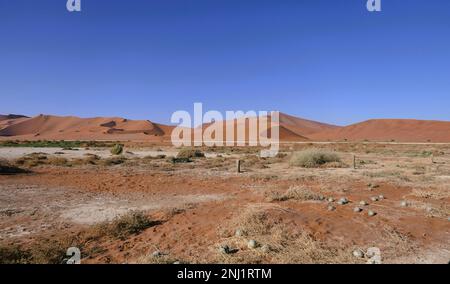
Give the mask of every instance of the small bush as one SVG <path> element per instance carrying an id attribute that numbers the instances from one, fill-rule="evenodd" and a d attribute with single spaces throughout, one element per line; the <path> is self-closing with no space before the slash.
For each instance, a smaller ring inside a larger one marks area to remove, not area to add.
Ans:
<path id="1" fill-rule="evenodd" d="M 96 226 L 92 234 L 91 233 L 91 238 L 96 238 L 104 236 L 112 236 L 112 237 L 124 240 L 130 235 L 137 234 L 152 226 L 157 222 L 151 221 L 143 212 L 135 211 L 122 216 L 117 218 L 110 223 L 104 223 Z"/>
<path id="2" fill-rule="evenodd" d="M 0 159 L 0 174 L 11 175 L 13 174 L 28 173 L 29 171 L 20 168 L 12 165 L 7 161 L 2 159 Z"/>
<path id="3" fill-rule="evenodd" d="M 174 164 L 179 163 L 189 163 L 193 161 L 189 158 L 184 158 L 186 157 L 181 158 L 177 157 L 171 157 L 169 160 L 170 162 Z"/>
<path id="4" fill-rule="evenodd" d="M 164 159 L 166 158 L 166 155 L 160 154 L 159 155 L 153 156 L 149 155 L 142 158 L 144 160 L 151 160 L 149 161 L 153 160 Z"/>
<path id="5" fill-rule="evenodd" d="M 60 157 L 51 157 L 49 158 L 48 158 L 47 162 L 49 165 L 60 166 L 68 166 L 68 160 L 66 158 Z"/>
<path id="6" fill-rule="evenodd" d="M 327 151 L 318 149 L 309 149 L 298 152 L 295 152 L 291 158 L 290 163 L 291 166 L 298 166 L 308 168 L 312 168 L 319 167 L 325 164 L 334 162 L 337 163 L 341 162 L 341 160 L 337 154 L 332 152 Z"/>
<path id="7" fill-rule="evenodd" d="M 10 245 L 6 246 L 0 246 L 0 264 L 23 264 L 30 263 L 31 259 L 31 254 L 17 245 Z"/>
<path id="8" fill-rule="evenodd" d="M 16 159 L 14 163 L 19 166 L 29 167 L 33 167 L 45 164 L 47 161 L 47 154 L 43 153 L 31 153 L 20 158 Z"/>
<path id="9" fill-rule="evenodd" d="M 0 246 L 0 264 L 62 264 L 65 262 L 67 249 L 75 245 L 75 240 L 70 237 L 68 238 L 64 238 L 50 239 L 40 238 L 36 240 L 30 245 L 26 246 L 16 245 Z"/>
<path id="10" fill-rule="evenodd" d="M 32 257 L 31 263 L 38 264 L 63 264 L 66 257 L 66 253 L 68 248 L 72 246 L 72 240 L 68 239 L 56 239 L 58 240 L 50 239 L 43 239 L 36 243 L 32 247 L 29 251 Z"/>
<path id="11" fill-rule="evenodd" d="M 123 153 L 123 145 L 119 144 L 117 144 L 113 146 L 110 151 L 111 151 L 111 154 L 115 155 L 119 155 Z"/>
<path id="12" fill-rule="evenodd" d="M 90 165 L 95 165 L 100 161 L 100 157 L 96 155 L 92 154 L 85 154 L 86 158 L 80 158 L 71 160 L 70 164 L 75 166 Z"/>
<path id="13" fill-rule="evenodd" d="M 322 195 L 316 193 L 309 189 L 302 186 L 293 186 L 295 187 L 291 187 L 283 194 L 282 194 L 276 191 L 270 191 L 265 194 L 268 201 L 283 201 L 291 200 L 303 201 L 316 200 L 320 200 L 322 199 Z"/>
<path id="14" fill-rule="evenodd" d="M 98 160 L 96 163 L 97 164 L 105 166 L 110 166 L 119 165 L 125 163 L 127 160 L 128 159 L 122 156 L 118 156 L 120 157 L 113 157 L 105 159 Z"/>
<path id="15" fill-rule="evenodd" d="M 196 158 L 204 158 L 205 156 L 205 154 L 199 150 L 191 149 L 183 149 L 178 153 L 176 158 L 189 158 L 187 159 Z"/>
<path id="16" fill-rule="evenodd" d="M 294 186 L 296 187 L 290 187 L 285 194 L 286 199 L 291 199 L 303 201 L 312 200 L 322 200 L 322 195 L 318 194 L 307 188 L 299 186 Z"/>

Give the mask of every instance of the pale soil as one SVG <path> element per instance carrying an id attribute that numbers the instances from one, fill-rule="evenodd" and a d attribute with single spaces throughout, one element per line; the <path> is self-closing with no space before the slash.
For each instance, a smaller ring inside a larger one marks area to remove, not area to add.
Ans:
<path id="1" fill-rule="evenodd" d="M 80 148 L 77 148 L 73 150 L 64 150 L 60 148 L 19 147 L 4 148 L 0 147 L 0 157 L 10 160 L 15 159 L 34 153 L 44 153 L 50 155 L 55 155 L 57 152 L 56 156 L 67 158 L 81 158 L 85 157 L 90 154 L 94 154 L 102 158 L 107 158 L 111 157 L 110 149 L 90 149 L 88 150 Z M 148 156 L 159 156 L 157 155 L 175 156 L 179 152 L 175 149 L 162 150 L 146 149 L 145 148 L 141 149 L 128 151 L 128 153 L 124 153 L 125 156 L 132 158 L 132 157 L 141 158 Z M 207 157 L 215 157 L 217 154 L 206 154 Z"/>
<path id="2" fill-rule="evenodd" d="M 380 247 L 384 263 L 447 263 L 450 259 L 450 210 L 450 189 L 447 181 L 450 176 L 450 151 L 447 145 L 363 145 L 321 144 L 321 146 L 337 151 L 347 165 L 351 165 L 355 153 L 358 162 L 357 167 L 304 169 L 289 166 L 289 157 L 261 165 L 246 163 L 246 154 L 241 154 L 243 173 L 235 173 L 235 157 L 213 165 L 215 153 L 189 164 L 166 165 L 166 161 L 155 160 L 153 165 L 121 165 L 110 167 L 88 166 L 70 168 L 49 166 L 33 168 L 34 174 L 0 176 L 0 244 L 22 243 L 30 246 L 40 236 L 51 238 L 70 234 L 135 210 L 142 210 L 161 223 L 125 240 L 106 239 L 92 245 L 103 249 L 82 258 L 85 263 L 157 262 L 162 260 L 148 259 L 154 250 L 160 250 L 173 260 L 195 263 L 228 262 L 237 263 L 348 262 L 366 262 L 368 259 L 354 259 L 352 252 L 356 247 L 365 251 L 371 247 Z M 288 232 L 305 232 L 334 252 L 332 258 L 323 251 L 311 260 L 309 252 L 298 249 L 298 243 L 274 229 L 267 235 L 258 231 L 249 236 L 235 237 L 233 232 L 238 228 L 234 223 L 248 210 L 265 213 L 268 217 L 267 222 Z M 327 211 L 327 200 L 308 201 L 294 200 L 281 201 L 271 200 L 273 192 L 283 193 L 295 186 L 304 186 L 319 194 L 336 199 L 346 196 L 351 203 L 343 206 L 334 203 L 336 211 Z M 54 153 L 55 149 L 28 149 L 2 148 L 0 157 L 12 159 L 28 152 L 43 152 Z M 250 239 L 281 246 L 280 250 L 267 253 L 246 248 L 246 242 Z M 220 244 L 227 244 L 240 250 L 225 257 L 217 251 Z M 162 152 L 150 148 L 130 150 L 141 157 Z M 362 200 L 369 202 L 360 214 L 352 210 Z M 439 152 L 433 159 L 420 154 L 425 150 L 435 150 Z M 282 150 L 288 154 L 300 147 L 311 147 L 307 145 L 293 145 Z M 383 194 L 385 199 L 373 203 L 369 198 Z M 164 148 L 163 152 L 176 154 L 177 149 Z M 104 151 L 105 157 L 110 156 L 107 150 L 88 150 L 93 153 Z M 378 214 L 372 218 L 367 215 L 369 209 Z M 11 149 L 17 156 L 5 156 Z M 400 206 L 403 200 L 409 201 L 407 207 Z M 73 157 L 71 151 L 63 157 Z"/>

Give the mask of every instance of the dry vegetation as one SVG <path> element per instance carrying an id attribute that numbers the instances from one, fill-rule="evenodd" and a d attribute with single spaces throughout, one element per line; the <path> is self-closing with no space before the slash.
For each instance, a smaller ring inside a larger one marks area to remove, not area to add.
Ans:
<path id="1" fill-rule="evenodd" d="M 83 249 L 84 255 L 93 253 L 100 248 L 90 245 L 101 239 L 113 239 L 126 240 L 129 236 L 138 234 L 152 226 L 159 224 L 159 222 L 150 220 L 149 217 L 142 212 L 131 212 L 119 217 L 110 222 L 104 222 L 80 231 L 72 235 L 68 234 L 49 239 L 47 238 L 37 238 L 31 245 L 17 244 L 0 245 L 0 264 L 25 264 L 29 263 L 40 264 L 60 264 L 64 263 L 67 249 L 71 247 L 76 247 Z"/>
<path id="2" fill-rule="evenodd" d="M 269 191 L 265 193 L 266 197 L 268 201 L 285 201 L 289 200 L 306 201 L 316 200 L 316 201 L 324 199 L 324 195 L 318 194 L 311 190 L 303 186 L 291 186 L 285 193 L 281 194 L 277 191 Z"/>
<path id="3" fill-rule="evenodd" d="M 229 254 L 219 254 L 216 262 L 223 263 L 300 263 L 306 264 L 319 263 L 355 263 L 359 260 L 351 257 L 351 248 L 344 248 L 337 245 L 332 247 L 314 238 L 311 232 L 288 223 L 274 211 L 283 210 L 278 208 L 273 208 L 269 210 L 255 207 L 248 207 L 241 213 L 236 216 L 231 222 L 230 231 L 234 228 L 238 234 L 225 238 L 221 241 L 221 245 L 226 244 L 230 247 L 235 249 L 235 253 Z M 255 240 L 258 246 L 254 249 L 246 248 L 248 240 Z"/>
<path id="4" fill-rule="evenodd" d="M 334 166 L 339 164 L 341 161 L 340 157 L 335 153 L 328 151 L 312 148 L 314 149 L 309 149 L 293 153 L 293 154 L 290 160 L 290 166 L 296 166 L 308 168 L 315 168 L 323 166 L 327 164 L 335 163 Z"/>

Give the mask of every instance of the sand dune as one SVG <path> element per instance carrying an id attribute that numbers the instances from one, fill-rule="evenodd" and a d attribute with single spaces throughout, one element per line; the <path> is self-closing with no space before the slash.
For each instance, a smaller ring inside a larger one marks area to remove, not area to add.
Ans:
<path id="1" fill-rule="evenodd" d="M 11 114 L 9 115 L 0 115 L 0 130 L 1 130 L 12 125 L 23 121 L 27 119 L 28 119 L 28 117 L 21 115 L 17 115 Z"/>
<path id="2" fill-rule="evenodd" d="M 282 113 L 280 113 L 279 120 L 279 137 L 281 141 L 305 141 L 310 140 L 305 136 L 307 135 L 327 130 L 339 128 L 338 126 L 331 125 L 309 120 L 307 120 Z M 269 115 L 268 120 L 267 127 L 263 126 L 260 118 L 254 117 L 248 118 L 245 120 L 236 120 L 215 122 L 214 124 L 224 129 L 223 134 L 224 140 L 226 140 L 226 130 L 228 125 L 232 124 L 234 129 L 234 137 L 237 138 L 237 129 L 245 127 L 245 141 L 254 140 L 249 136 L 251 135 L 249 130 L 251 125 L 257 125 L 260 135 L 264 137 L 271 137 L 272 122 Z M 212 123 L 202 125 L 204 130 L 213 125 Z"/>
<path id="3" fill-rule="evenodd" d="M 450 142 L 450 122 L 444 121 L 416 120 L 408 119 L 374 119 L 341 128 L 329 130 L 309 135 L 308 136 L 311 140 L 324 141 L 340 141 L 344 140 L 353 141 L 376 141 L 415 142 Z"/>
<path id="4" fill-rule="evenodd" d="M 147 120 L 132 120 L 116 117 L 81 118 L 72 116 L 64 117 L 45 115 L 41 115 L 31 118 L 25 119 L 7 126 L 0 130 L 0 136 L 20 138 L 30 138 L 54 140 L 70 140 L 74 139 L 81 140 L 104 140 L 102 139 L 127 140 L 150 140 L 170 134 L 165 132 L 163 128 L 167 131 L 171 127 L 164 127 Z"/>
<path id="5" fill-rule="evenodd" d="M 6 139 L 39 140 L 92 140 L 169 141 L 174 127 L 167 125 L 155 123 L 148 120 L 130 120 L 118 117 L 81 118 L 73 116 L 61 117 L 62 116 L 41 115 L 31 118 L 19 115 L 0 115 L 0 138 Z M 337 126 L 304 119 L 280 113 L 280 120 L 279 124 L 280 140 L 285 142 L 292 141 L 369 141 L 422 142 L 450 142 L 450 122 L 444 121 L 435 121 L 404 119 L 382 119 L 370 120 L 344 127 Z M 224 142 L 226 138 L 226 126 L 232 124 L 234 129 L 234 139 L 238 139 L 237 132 L 238 127 L 245 127 L 245 141 L 248 142 L 250 138 L 250 125 L 259 125 L 259 120 L 255 117 L 244 120 L 220 121 L 214 123 L 220 127 L 225 126 L 223 132 Z M 258 127 L 262 136 L 270 135 L 272 126 L 269 118 L 269 127 Z M 211 127 L 211 122 L 191 132 L 194 140 L 194 132 L 204 131 Z"/>
<path id="6" fill-rule="evenodd" d="M 334 129 L 339 129 L 339 126 L 327 124 L 315 121 L 309 120 L 304 119 L 292 116 L 280 112 L 280 125 L 291 131 L 296 134 L 301 136 L 305 136 L 324 131 Z"/>
<path id="7" fill-rule="evenodd" d="M 8 115 L 0 115 L 0 121 L 7 120 L 13 120 L 23 118 L 29 118 L 23 115 L 10 114 Z"/>

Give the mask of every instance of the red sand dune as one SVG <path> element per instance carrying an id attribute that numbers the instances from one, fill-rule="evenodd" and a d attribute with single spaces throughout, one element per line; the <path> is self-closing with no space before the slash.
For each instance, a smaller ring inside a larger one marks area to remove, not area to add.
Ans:
<path id="1" fill-rule="evenodd" d="M 174 126 L 159 124 L 146 120 L 130 120 L 118 117 L 81 118 L 72 116 L 64 117 L 45 115 L 41 115 L 31 118 L 18 115 L 0 115 L 0 139 L 36 140 L 92 140 L 169 141 Z M 351 141 L 412 142 L 445 142 L 450 143 L 450 122 L 444 121 L 409 120 L 403 119 L 385 119 L 371 120 L 344 127 L 336 126 L 299 118 L 280 113 L 280 141 Z M 232 123 L 235 130 L 235 140 L 237 136 L 237 128 L 245 122 L 233 120 L 216 122 L 220 125 Z M 249 141 L 249 124 L 258 118 L 250 118 L 245 121 L 246 131 L 245 141 Z M 268 129 L 261 129 L 260 132 L 264 135 L 272 130 L 270 125 Z M 203 130 L 207 129 L 212 124 L 204 124 Z M 227 133 L 224 131 L 224 141 Z"/>
<path id="2" fill-rule="evenodd" d="M 27 117 L 22 115 L 10 114 L 8 115 L 0 115 L 0 121 L 7 120 L 13 120 L 23 118 L 29 118 Z"/>
<path id="3" fill-rule="evenodd" d="M 334 125 L 332 125 L 314 121 L 304 119 L 292 116 L 280 112 L 280 125 L 298 135 L 303 136 L 307 136 L 316 133 L 328 130 L 334 129 L 338 129 L 341 127 Z"/>
<path id="4" fill-rule="evenodd" d="M 345 140 L 352 141 L 375 141 L 388 142 L 392 141 L 399 142 L 434 142 L 439 143 L 450 142 L 450 122 L 444 121 L 417 120 L 407 119 L 374 119 L 341 128 L 329 130 L 309 135 L 308 138 L 315 141 L 341 141 Z"/>
<path id="5" fill-rule="evenodd" d="M 0 115 L 0 130 L 12 125 L 23 121 L 27 119 L 28 119 L 28 117 L 20 115 L 15 115 L 12 114 L 8 115 Z"/>
<path id="6" fill-rule="evenodd" d="M 336 126 L 299 118 L 282 113 L 280 113 L 279 120 L 279 137 L 281 141 L 308 141 L 307 135 L 326 130 L 340 128 Z M 249 131 L 251 125 L 258 125 L 259 132 L 263 137 L 267 137 L 267 132 L 270 139 L 271 135 L 272 122 L 269 115 L 268 120 L 268 128 L 266 129 L 262 128 L 259 123 L 262 123 L 260 119 L 256 117 L 252 117 L 245 120 L 220 121 L 213 123 L 219 127 L 224 126 L 223 136 L 226 141 L 226 128 L 231 122 L 235 131 L 234 137 L 237 138 L 237 129 L 240 127 L 245 127 L 245 142 L 251 141 Z M 202 125 L 204 130 L 213 125 L 212 123 Z"/>
<path id="7" fill-rule="evenodd" d="M 114 117 L 110 118 L 102 117 L 94 118 L 64 117 L 45 115 L 41 115 L 31 118 L 25 119 L 7 126 L 0 130 L 0 136 L 13 137 L 19 139 L 36 139 L 59 140 L 152 140 L 171 134 L 164 132 L 170 130 L 170 126 L 161 126 L 146 120 L 129 120 L 122 118 Z"/>

